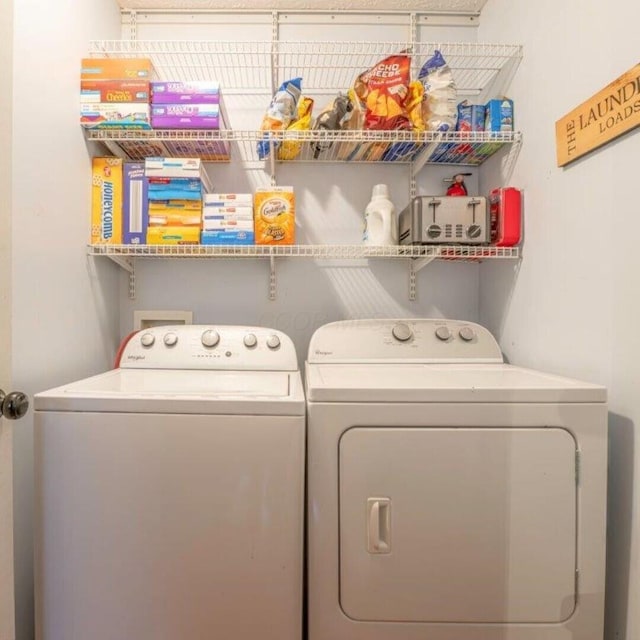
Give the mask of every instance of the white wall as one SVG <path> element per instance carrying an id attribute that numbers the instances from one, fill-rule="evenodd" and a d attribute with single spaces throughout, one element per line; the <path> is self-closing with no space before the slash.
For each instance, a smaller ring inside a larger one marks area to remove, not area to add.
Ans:
<path id="1" fill-rule="evenodd" d="M 640 207 L 636 193 L 640 129 L 560 170 L 555 161 L 555 121 L 638 63 L 637 26 L 640 20 L 640 4 L 635 0 L 617 0 L 607 3 L 579 0 L 489 0 L 482 13 L 479 40 L 523 43 L 526 51 L 509 95 L 515 100 L 516 128 L 524 133 L 524 142 L 511 183 L 525 190 L 525 240 L 522 261 L 517 271 L 495 263 L 482 265 L 480 288 L 480 319 L 497 333 L 504 351 L 513 362 L 606 384 L 609 388 L 610 414 L 609 528 L 606 637 L 610 640 L 634 640 L 640 636 L 640 521 L 640 493 L 632 491 L 640 469 L 640 455 L 634 429 L 640 417 L 640 343 L 637 326 L 640 259 L 635 251 L 635 231 L 640 231 Z M 486 178 L 487 183 L 501 184 L 497 173 Z"/>
<path id="2" fill-rule="evenodd" d="M 120 20 L 114 0 L 43 2 L 39 0 L 14 0 L 13 193 L 13 377 L 15 387 L 31 394 L 48 387 L 102 370 L 110 364 L 117 337 L 118 296 L 117 281 L 112 272 L 98 264 L 99 280 L 84 253 L 89 233 L 88 215 L 90 163 L 78 120 L 79 64 L 90 38 L 119 36 Z M 17 637 L 21 640 L 33 638 L 32 553 L 32 412 L 15 427 L 14 465 Z"/>

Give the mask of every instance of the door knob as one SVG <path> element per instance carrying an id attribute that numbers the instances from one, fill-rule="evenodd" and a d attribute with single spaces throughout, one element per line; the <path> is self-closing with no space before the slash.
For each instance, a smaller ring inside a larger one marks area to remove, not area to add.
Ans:
<path id="1" fill-rule="evenodd" d="M 20 419 L 27 413 L 29 406 L 28 396 L 21 392 L 11 392 L 7 394 L 2 390 L 0 388 L 0 414 L 8 419 Z"/>

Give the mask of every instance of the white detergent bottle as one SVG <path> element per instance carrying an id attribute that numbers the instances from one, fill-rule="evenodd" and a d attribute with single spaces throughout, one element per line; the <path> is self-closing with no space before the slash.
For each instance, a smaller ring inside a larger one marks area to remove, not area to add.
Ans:
<path id="1" fill-rule="evenodd" d="M 398 222 L 395 208 L 389 197 L 389 192 L 387 184 L 378 184 L 373 187 L 372 198 L 365 210 L 364 215 L 364 222 L 363 243 L 369 245 L 394 245 L 398 244 Z"/>

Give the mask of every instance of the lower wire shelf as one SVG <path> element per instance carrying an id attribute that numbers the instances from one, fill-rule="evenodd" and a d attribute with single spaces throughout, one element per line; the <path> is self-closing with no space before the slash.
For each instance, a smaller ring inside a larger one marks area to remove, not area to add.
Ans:
<path id="1" fill-rule="evenodd" d="M 334 259 L 343 260 L 347 259 L 390 258 L 409 260 L 409 300 L 415 300 L 416 294 L 415 273 L 434 260 L 469 261 L 477 262 L 489 259 L 516 259 L 520 257 L 520 246 L 503 247 L 480 245 L 396 245 L 389 246 L 359 245 L 165 245 L 130 245 L 98 244 L 87 246 L 87 253 L 91 256 L 100 256 L 108 258 L 129 272 L 129 298 L 135 298 L 135 260 L 140 259 L 159 258 L 202 259 L 231 258 L 270 258 L 269 299 L 274 300 L 276 295 L 275 259 L 283 257 L 297 258 Z"/>

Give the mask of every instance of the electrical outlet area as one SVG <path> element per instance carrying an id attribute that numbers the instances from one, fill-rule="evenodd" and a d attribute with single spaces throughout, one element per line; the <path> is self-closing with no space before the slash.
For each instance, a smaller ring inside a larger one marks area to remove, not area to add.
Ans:
<path id="1" fill-rule="evenodd" d="M 189 324 L 193 324 L 193 312 L 181 310 L 138 310 L 134 312 L 134 331 L 156 326 Z"/>

